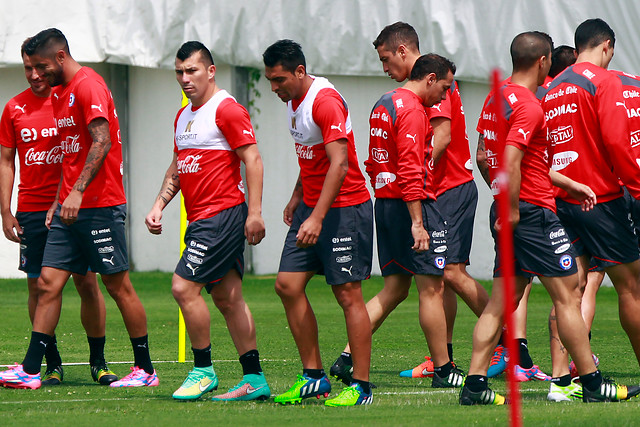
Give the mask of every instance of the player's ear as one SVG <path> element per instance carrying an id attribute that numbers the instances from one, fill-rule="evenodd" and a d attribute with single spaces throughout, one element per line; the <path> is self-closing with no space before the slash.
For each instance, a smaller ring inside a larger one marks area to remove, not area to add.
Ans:
<path id="1" fill-rule="evenodd" d="M 61 64 L 63 63 L 65 58 L 66 58 L 66 53 L 62 48 L 55 53 L 54 57 L 57 63 Z"/>
<path id="2" fill-rule="evenodd" d="M 304 65 L 301 64 L 297 66 L 294 72 L 294 74 L 297 78 L 301 79 L 302 78 L 306 75 L 306 70 Z"/>
<path id="3" fill-rule="evenodd" d="M 216 68 L 215 65 L 211 64 L 208 68 L 207 70 L 209 77 L 209 79 L 211 79 L 215 77 Z"/>

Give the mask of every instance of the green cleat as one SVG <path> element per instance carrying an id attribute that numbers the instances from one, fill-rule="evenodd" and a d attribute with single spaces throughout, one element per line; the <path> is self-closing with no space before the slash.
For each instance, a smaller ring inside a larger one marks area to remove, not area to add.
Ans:
<path id="1" fill-rule="evenodd" d="M 629 399 L 639 394 L 640 394 L 640 386 L 631 386 L 619 385 L 609 378 L 603 378 L 602 382 L 599 388 L 594 391 L 590 391 L 585 387 L 582 388 L 583 394 L 583 402 L 616 402 Z"/>
<path id="2" fill-rule="evenodd" d="M 263 374 L 252 374 L 244 375 L 239 384 L 229 390 L 227 393 L 215 396 L 210 400 L 215 401 L 234 401 L 267 400 L 270 396 L 270 389 Z"/>
<path id="3" fill-rule="evenodd" d="M 52 369 L 47 369 L 43 378 L 42 377 L 41 386 L 51 386 L 60 385 L 63 379 L 63 369 L 60 364 Z"/>
<path id="4" fill-rule="evenodd" d="M 576 378 L 574 378 L 568 386 L 560 386 L 552 382 L 550 386 L 549 392 L 546 398 L 550 401 L 558 402 L 576 400 L 582 400 L 583 394 L 583 389 L 581 385 L 575 382 Z"/>
<path id="5" fill-rule="evenodd" d="M 195 367 L 189 373 L 182 385 L 173 393 L 173 398 L 177 400 L 196 400 L 203 396 L 204 394 L 217 389 L 218 385 L 218 379 L 212 366 L 205 368 L 199 368 Z"/>
<path id="6" fill-rule="evenodd" d="M 105 361 L 104 360 L 94 365 L 91 365 L 90 368 L 91 374 L 94 381 L 102 385 L 108 385 L 118 380 L 117 376 L 114 372 L 109 369 Z"/>
<path id="7" fill-rule="evenodd" d="M 373 399 L 372 393 L 368 394 L 365 394 L 362 388 L 359 384 L 355 383 L 348 387 L 345 387 L 337 397 L 325 401 L 325 405 L 331 407 L 353 406 L 360 405 L 368 405 L 372 403 Z"/>
<path id="8" fill-rule="evenodd" d="M 465 386 L 463 386 L 460 392 L 459 399 L 459 403 L 462 405 L 504 405 L 506 402 L 505 397 L 495 392 L 488 388 L 486 390 L 479 392 L 473 392 Z"/>
<path id="9" fill-rule="evenodd" d="M 331 390 L 331 383 L 326 375 L 319 379 L 315 379 L 302 375 L 298 375 L 295 383 L 288 391 L 275 397 L 273 401 L 284 405 L 288 403 L 294 404 L 299 403 L 306 398 L 314 396 L 318 398 L 328 396 Z"/>

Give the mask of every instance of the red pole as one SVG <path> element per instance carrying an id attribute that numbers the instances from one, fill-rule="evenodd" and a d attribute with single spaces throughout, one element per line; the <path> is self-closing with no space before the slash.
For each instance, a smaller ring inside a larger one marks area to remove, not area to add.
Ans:
<path id="1" fill-rule="evenodd" d="M 518 346 L 513 336 L 514 324 L 513 316 L 514 310 L 514 296 L 515 282 L 513 238 L 513 232 L 509 220 L 510 206 L 508 190 L 508 178 L 503 159 L 503 150 L 498 150 L 498 183 L 499 192 L 497 197 L 498 211 L 498 220 L 501 226 L 498 236 L 498 243 L 503 286 L 504 304 L 504 316 L 506 329 L 503 337 L 508 350 L 509 357 L 507 369 L 507 380 L 509 391 L 510 425 L 516 427 L 522 426 L 521 399 L 518 383 L 515 379 L 515 366 L 518 362 L 519 351 Z M 498 69 L 494 69 L 492 73 L 492 83 L 497 122 L 497 138 L 499 147 L 505 145 L 506 135 L 506 124 L 504 118 L 503 103 L 501 95 L 501 84 L 500 73 Z"/>

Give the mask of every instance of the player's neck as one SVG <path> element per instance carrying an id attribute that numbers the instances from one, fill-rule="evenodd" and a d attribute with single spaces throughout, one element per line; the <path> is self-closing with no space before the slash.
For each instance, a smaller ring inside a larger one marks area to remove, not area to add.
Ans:
<path id="1" fill-rule="evenodd" d="M 580 63 L 587 62 L 602 68 L 607 68 L 609 60 L 603 52 L 602 48 L 599 45 L 594 48 L 585 50 L 579 53 L 576 60 L 576 64 Z"/>
<path id="2" fill-rule="evenodd" d="M 221 90 L 214 81 L 213 84 L 208 87 L 207 90 L 202 98 L 196 99 L 191 99 L 192 106 L 195 108 L 198 108 L 205 104 L 217 93 Z"/>
<path id="3" fill-rule="evenodd" d="M 304 99 L 311 85 L 313 84 L 314 80 L 310 75 L 306 74 L 304 75 L 303 81 L 300 87 L 300 90 L 296 97 L 292 99 L 295 100 L 300 100 Z"/>
<path id="4" fill-rule="evenodd" d="M 410 52 L 410 50 L 407 54 L 406 63 L 407 63 L 406 74 L 406 79 L 410 79 L 411 71 L 416 62 L 420 57 L 421 56 L 419 51 L 415 52 Z"/>
<path id="5" fill-rule="evenodd" d="M 50 97 L 51 93 L 51 88 L 49 87 L 45 90 L 37 92 L 32 89 L 34 88 L 31 88 L 32 94 L 39 98 L 46 98 Z"/>
<path id="6" fill-rule="evenodd" d="M 66 58 L 67 63 L 65 63 L 63 70 L 63 85 L 66 85 L 71 82 L 71 81 L 82 67 L 82 66 L 71 57 Z"/>
<path id="7" fill-rule="evenodd" d="M 524 71 L 513 71 L 511 78 L 511 83 L 522 86 L 535 93 L 538 87 L 538 74 L 533 70 L 526 70 Z"/>

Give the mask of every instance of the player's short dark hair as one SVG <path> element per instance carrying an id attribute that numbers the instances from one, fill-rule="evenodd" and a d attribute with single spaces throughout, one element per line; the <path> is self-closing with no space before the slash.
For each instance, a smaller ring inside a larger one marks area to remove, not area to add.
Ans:
<path id="1" fill-rule="evenodd" d="M 21 50 L 29 56 L 47 51 L 54 47 L 56 48 L 56 51 L 60 49 L 64 50 L 68 54 L 70 54 L 68 42 L 63 33 L 58 28 L 50 28 L 41 31 L 33 37 L 26 39 Z"/>
<path id="2" fill-rule="evenodd" d="M 410 24 L 400 21 L 389 25 L 384 28 L 373 42 L 373 44 L 376 49 L 380 46 L 385 45 L 387 49 L 395 52 L 402 43 L 413 50 L 419 51 L 419 39 L 416 31 Z"/>
<path id="3" fill-rule="evenodd" d="M 28 37 L 28 38 L 24 40 L 21 46 L 20 53 L 21 53 L 21 57 L 26 54 L 25 50 L 25 46 L 28 44 L 31 39 L 31 37 Z"/>
<path id="4" fill-rule="evenodd" d="M 265 50 L 263 54 L 263 61 L 265 66 L 271 68 L 277 65 L 281 65 L 284 70 L 293 73 L 299 65 L 303 65 L 306 70 L 306 60 L 300 44 L 290 39 L 282 39 L 274 43 Z"/>
<path id="5" fill-rule="evenodd" d="M 418 81 L 424 79 L 429 74 L 434 73 L 437 80 L 445 79 L 450 71 L 454 75 L 456 71 L 456 67 L 453 62 L 446 58 L 434 53 L 428 53 L 430 54 L 423 55 L 417 59 L 411 71 L 409 79 L 411 81 Z"/>
<path id="6" fill-rule="evenodd" d="M 574 39 L 575 46 L 578 53 L 582 52 L 583 50 L 593 48 L 607 40 L 611 40 L 611 47 L 614 47 L 615 41 L 615 33 L 605 21 L 599 18 L 589 19 L 581 23 L 577 28 L 575 32 Z"/>
<path id="7" fill-rule="evenodd" d="M 510 47 L 513 69 L 515 71 L 526 69 L 532 66 L 540 57 L 550 55 L 553 48 L 553 43 L 551 38 L 548 34 L 537 31 L 531 31 L 518 34 L 513 40 Z"/>
<path id="8" fill-rule="evenodd" d="M 176 58 L 180 60 L 180 61 L 184 61 L 190 57 L 197 52 L 199 52 L 201 56 L 202 61 L 205 65 L 207 67 L 214 64 L 213 58 L 211 53 L 209 49 L 202 43 L 198 41 L 187 41 L 180 47 L 176 54 Z"/>
<path id="9" fill-rule="evenodd" d="M 552 52 L 552 64 L 548 74 L 550 77 L 554 77 L 561 73 L 565 69 L 576 62 L 575 50 L 573 47 L 566 45 L 562 45 L 555 48 Z"/>

